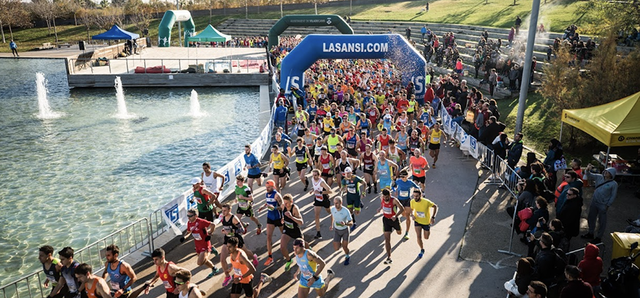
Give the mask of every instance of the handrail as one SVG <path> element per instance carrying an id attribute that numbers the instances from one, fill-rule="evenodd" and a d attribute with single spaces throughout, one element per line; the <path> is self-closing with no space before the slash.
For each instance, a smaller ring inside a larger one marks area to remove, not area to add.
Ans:
<path id="1" fill-rule="evenodd" d="M 118 73 L 133 73 L 137 67 L 143 66 L 146 74 L 147 69 L 147 65 L 152 66 L 158 66 L 182 70 L 183 65 L 195 64 L 196 65 L 203 64 L 203 72 L 207 73 L 210 69 L 209 65 L 213 66 L 213 71 L 216 71 L 216 63 L 228 63 L 230 67 L 229 71 L 231 72 L 243 70 L 248 73 L 252 69 L 259 68 L 261 64 L 267 62 L 265 57 L 244 57 L 240 58 L 231 56 L 214 58 L 142 58 L 133 56 L 132 58 L 116 59 L 108 59 L 106 63 L 109 65 L 107 74 Z M 95 57 L 68 58 L 69 68 L 74 75 L 79 71 L 88 67 L 91 69 L 91 74 L 95 73 L 96 67 L 93 62 L 99 59 Z M 118 66 L 118 70 L 112 69 L 113 65 Z M 261 63 L 255 64 L 255 60 Z M 242 62 L 246 65 L 241 66 Z M 219 73 L 223 70 L 217 70 Z M 236 62 L 236 66 L 232 65 Z"/>
<path id="2" fill-rule="evenodd" d="M 123 258 L 148 245 L 149 254 L 153 251 L 154 247 L 149 220 L 145 217 L 138 220 L 74 252 L 74 259 L 81 263 L 87 263 L 91 265 L 94 270 L 94 274 L 104 270 L 104 256 L 103 252 L 105 247 L 111 244 L 115 244 L 119 246 L 120 250 L 119 258 Z M 49 289 L 43 287 L 43 282 L 46 278 L 42 270 L 38 270 L 0 287 L 1 298 L 9 298 L 13 297 L 20 298 L 21 295 L 26 295 L 30 298 L 37 297 L 46 297 L 45 291 Z M 38 289 L 34 294 L 32 288 Z"/>

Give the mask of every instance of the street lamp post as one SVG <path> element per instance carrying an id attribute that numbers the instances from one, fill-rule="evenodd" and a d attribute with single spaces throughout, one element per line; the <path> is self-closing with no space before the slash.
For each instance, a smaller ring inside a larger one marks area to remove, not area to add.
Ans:
<path id="1" fill-rule="evenodd" d="M 525 56 L 523 72 L 519 97 L 519 103 L 515 131 L 516 134 L 522 131 L 524 114 L 526 106 L 526 100 L 529 87 L 533 72 L 532 65 L 533 50 L 535 42 L 537 23 L 539 12 L 540 0 L 533 0 L 530 22 L 528 30 L 528 36 Z"/>

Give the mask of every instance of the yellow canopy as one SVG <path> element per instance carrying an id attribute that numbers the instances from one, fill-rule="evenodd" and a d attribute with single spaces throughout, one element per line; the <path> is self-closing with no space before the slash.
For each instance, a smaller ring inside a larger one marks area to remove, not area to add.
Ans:
<path id="1" fill-rule="evenodd" d="M 562 110 L 562 121 L 584 131 L 609 147 L 634 146 L 640 145 L 640 92 L 625 98 L 609 103 L 598 106 L 580 109 Z"/>

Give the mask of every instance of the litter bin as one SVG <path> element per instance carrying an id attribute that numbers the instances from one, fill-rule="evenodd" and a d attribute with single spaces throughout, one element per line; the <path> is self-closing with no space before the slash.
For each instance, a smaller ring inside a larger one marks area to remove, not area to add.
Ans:
<path id="1" fill-rule="evenodd" d="M 625 257 L 630 255 L 630 248 L 632 243 L 636 242 L 640 243 L 640 234 L 634 233 L 627 233 L 615 232 L 611 234 L 613 242 L 612 253 L 611 260 L 621 257 Z M 640 257 L 635 260 L 635 264 L 640 267 Z M 633 251 L 634 254 L 640 251 L 640 246 Z"/>
<path id="2" fill-rule="evenodd" d="M 79 41 L 79 50 L 84 51 L 85 51 L 86 47 L 85 49 L 85 41 Z"/>

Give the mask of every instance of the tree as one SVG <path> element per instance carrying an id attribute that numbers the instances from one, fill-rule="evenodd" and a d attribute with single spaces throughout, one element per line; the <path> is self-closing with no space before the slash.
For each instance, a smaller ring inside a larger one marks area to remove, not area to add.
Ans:
<path id="1" fill-rule="evenodd" d="M 42 19 L 46 20 L 49 30 L 49 34 L 51 34 L 51 28 L 53 28 L 53 33 L 55 37 L 55 42 L 58 43 L 59 42 L 58 37 L 56 24 L 55 19 L 61 15 L 64 7 L 61 3 L 55 2 L 52 0 L 33 0 L 30 6 L 30 10 L 36 15 Z"/>
<path id="2" fill-rule="evenodd" d="M 148 4 L 143 3 L 141 0 L 128 0 L 124 8 L 125 14 L 129 16 L 130 21 L 135 24 L 139 31 L 143 34 L 144 29 L 148 29 L 152 16 L 152 7 Z"/>
<path id="3" fill-rule="evenodd" d="M 557 52 L 557 59 L 551 62 L 544 70 L 545 75 L 539 92 L 548 99 L 549 106 L 541 109 L 555 109 L 560 116 L 562 109 L 572 109 L 589 107 L 604 104 L 633 94 L 640 91 L 640 72 L 636 71 L 640 68 L 640 51 L 632 51 L 628 53 L 618 52 L 615 33 L 611 31 L 608 36 L 602 39 L 599 46 L 593 53 L 593 57 L 582 69 L 574 54 L 571 53 L 569 46 L 561 46 Z M 579 141 L 576 133 L 572 132 L 569 139 L 569 148 L 574 148 L 578 145 L 583 145 L 586 140 L 582 137 Z"/>
<path id="4" fill-rule="evenodd" d="M 590 0 L 576 10 L 575 14 L 581 18 L 583 24 L 592 24 L 590 25 L 585 25 L 584 31 L 600 35 L 604 35 L 608 32 L 624 32 L 638 25 L 640 21 L 640 1 L 636 0 L 624 1 L 596 0 Z"/>
<path id="5" fill-rule="evenodd" d="M 6 41 L 4 30 L 4 25 L 8 26 L 9 31 L 10 35 L 10 39 L 13 40 L 13 36 L 12 27 L 31 27 L 32 25 L 30 16 L 23 3 L 20 2 L 20 0 L 0 0 L 0 30 L 2 37 L 3 44 L 7 42 Z"/>

